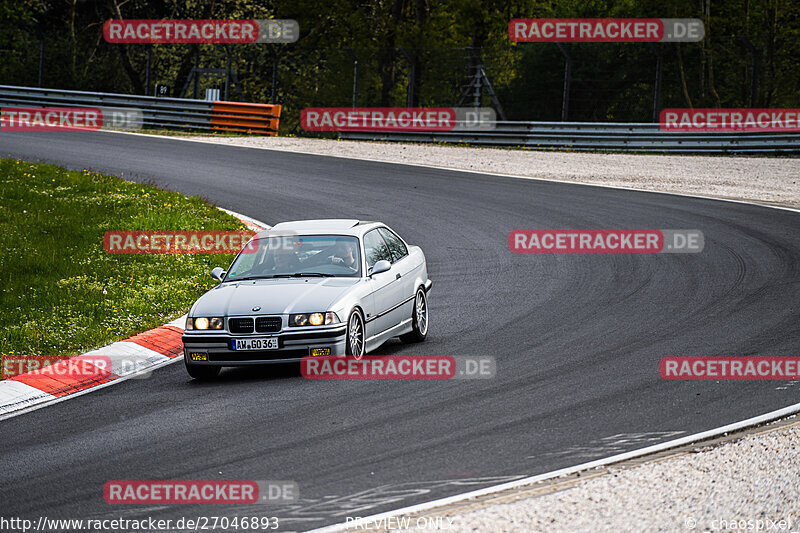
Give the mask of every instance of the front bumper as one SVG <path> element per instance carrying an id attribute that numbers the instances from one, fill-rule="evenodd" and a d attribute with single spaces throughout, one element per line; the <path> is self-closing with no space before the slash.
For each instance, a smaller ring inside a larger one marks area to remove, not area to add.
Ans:
<path id="1" fill-rule="evenodd" d="M 321 328 L 317 330 L 285 331 L 274 333 L 235 335 L 225 332 L 211 332 L 207 331 L 186 333 L 182 336 L 185 357 L 187 364 L 217 366 L 238 366 L 277 363 L 298 362 L 304 357 L 312 355 L 311 349 L 330 349 L 330 355 L 344 355 L 346 348 L 346 324 L 340 324 L 334 327 Z M 262 338 L 267 337 L 278 337 L 278 349 L 238 351 L 232 349 L 232 339 Z"/>

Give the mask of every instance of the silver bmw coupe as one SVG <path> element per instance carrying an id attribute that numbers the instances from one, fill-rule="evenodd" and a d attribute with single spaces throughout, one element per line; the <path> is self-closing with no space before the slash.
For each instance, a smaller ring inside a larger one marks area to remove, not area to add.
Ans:
<path id="1" fill-rule="evenodd" d="M 349 355 L 360 357 L 397 335 L 405 342 L 420 342 L 426 338 L 429 322 L 427 295 L 431 288 L 424 252 L 418 247 L 408 244 L 383 223 L 344 219 L 285 222 L 256 234 L 237 256 L 226 271 L 217 266 L 210 275 L 221 283 L 196 300 L 189 313 L 182 339 L 187 372 L 195 379 L 214 379 L 222 367 L 271 363 L 295 362 L 306 356 Z"/>

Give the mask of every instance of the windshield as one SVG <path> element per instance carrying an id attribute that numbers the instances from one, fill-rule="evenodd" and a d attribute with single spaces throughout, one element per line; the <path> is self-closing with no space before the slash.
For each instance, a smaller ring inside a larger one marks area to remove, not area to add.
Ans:
<path id="1" fill-rule="evenodd" d="M 345 277 L 361 277 L 361 262 L 357 238 L 350 236 L 322 235 L 295 236 L 277 236 L 255 239 L 236 258 L 229 269 L 225 281 L 280 277 L 328 276 Z"/>

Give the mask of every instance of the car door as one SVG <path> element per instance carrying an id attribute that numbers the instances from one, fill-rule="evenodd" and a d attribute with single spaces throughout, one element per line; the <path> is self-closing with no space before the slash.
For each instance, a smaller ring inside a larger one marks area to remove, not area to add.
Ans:
<path id="1" fill-rule="evenodd" d="M 396 324 L 391 317 L 391 310 L 401 303 L 403 287 L 400 282 L 401 278 L 396 277 L 397 273 L 393 267 L 389 271 L 372 275 L 369 281 L 373 306 L 372 316 L 366 316 L 367 328 L 367 336 L 372 337 L 388 329 Z M 380 260 L 386 260 L 392 263 L 392 255 L 390 249 L 378 230 L 374 229 L 365 234 L 364 239 L 365 260 L 368 269 L 372 267 Z"/>
<path id="2" fill-rule="evenodd" d="M 399 281 L 401 293 L 399 300 L 402 304 L 390 313 L 393 323 L 398 324 L 412 316 L 412 312 L 413 304 L 412 300 L 415 294 L 415 271 L 418 265 L 413 264 L 414 260 L 410 257 L 408 249 L 404 242 L 394 232 L 387 228 L 383 227 L 378 230 L 386 243 L 392 255 L 392 270 L 395 274 L 395 278 Z"/>

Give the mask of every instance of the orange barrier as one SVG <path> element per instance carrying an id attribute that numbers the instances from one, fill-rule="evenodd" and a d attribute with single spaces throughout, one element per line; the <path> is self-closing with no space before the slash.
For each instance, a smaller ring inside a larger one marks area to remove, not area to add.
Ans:
<path id="1" fill-rule="evenodd" d="M 258 133 L 273 136 L 277 135 L 281 110 L 281 105 L 258 104 L 220 101 L 215 101 L 213 105 L 211 124 L 211 130 L 245 133 Z"/>

